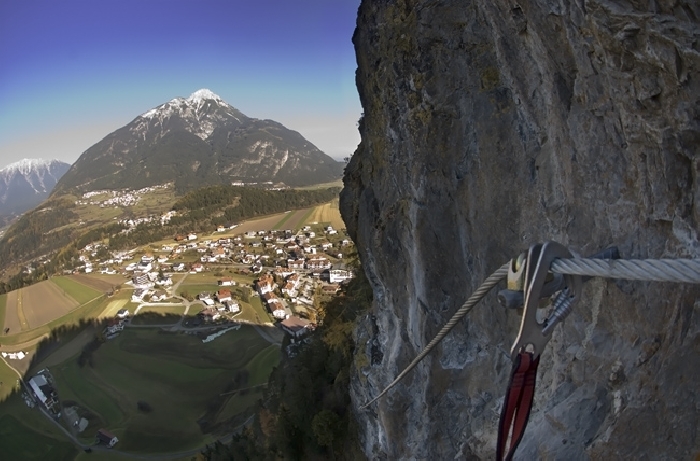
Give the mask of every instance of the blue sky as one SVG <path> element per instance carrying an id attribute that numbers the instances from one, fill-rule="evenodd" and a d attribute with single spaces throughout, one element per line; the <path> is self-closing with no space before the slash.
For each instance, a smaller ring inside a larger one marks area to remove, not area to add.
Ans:
<path id="1" fill-rule="evenodd" d="M 354 82 L 356 62 L 351 41 L 360 0 L 98 0 L 0 1 L 0 168 L 22 158 L 56 158 L 73 163 L 87 148 L 148 110 L 178 96 L 184 97 L 201 88 L 208 88 L 248 116 L 273 119 L 297 131 L 329 155 L 338 159 L 351 155 L 360 140 L 356 125 L 362 111 Z"/>

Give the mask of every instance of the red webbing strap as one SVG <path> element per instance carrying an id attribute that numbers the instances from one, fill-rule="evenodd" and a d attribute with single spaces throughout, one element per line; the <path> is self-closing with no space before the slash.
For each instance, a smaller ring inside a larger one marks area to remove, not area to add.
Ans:
<path id="1" fill-rule="evenodd" d="M 530 353 L 522 352 L 517 355 L 513 365 L 511 377 L 499 422 L 497 449 L 497 460 L 511 460 L 517 447 L 523 436 L 528 420 L 534 398 L 537 370 L 539 362 L 539 356 L 533 360 Z M 506 454 L 506 445 L 510 434 L 510 446 Z"/>

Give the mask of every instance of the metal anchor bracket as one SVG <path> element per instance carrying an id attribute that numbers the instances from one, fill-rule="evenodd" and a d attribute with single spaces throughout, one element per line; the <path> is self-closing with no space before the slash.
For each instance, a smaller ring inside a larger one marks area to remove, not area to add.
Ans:
<path id="1" fill-rule="evenodd" d="M 520 330 L 511 350 L 513 361 L 521 351 L 531 352 L 534 360 L 541 354 L 551 337 L 551 327 L 547 329 L 547 334 L 543 330 L 546 324 L 538 322 L 537 317 L 538 304 L 543 295 L 543 291 L 552 261 L 557 258 L 568 258 L 572 256 L 567 248 L 557 242 L 545 242 L 547 243 L 533 245 L 528 251 L 525 266 L 525 282 L 523 288 L 525 294 L 524 307 Z M 564 275 L 558 288 L 567 289 L 570 296 L 568 310 L 579 299 L 581 290 L 581 276 Z"/>

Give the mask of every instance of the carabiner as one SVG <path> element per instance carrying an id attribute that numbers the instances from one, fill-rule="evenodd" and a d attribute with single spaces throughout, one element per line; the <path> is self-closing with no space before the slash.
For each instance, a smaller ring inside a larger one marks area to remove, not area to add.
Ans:
<path id="1" fill-rule="evenodd" d="M 571 254 L 565 246 L 555 242 L 545 242 L 547 243 L 533 245 L 528 251 L 525 270 L 525 282 L 524 286 L 525 296 L 524 309 L 519 333 L 511 349 L 511 356 L 514 361 L 519 353 L 525 351 L 531 353 L 534 361 L 541 354 L 551 337 L 550 333 L 544 334 L 543 329 L 545 325 L 537 321 L 537 312 L 539 301 L 543 295 L 542 291 L 552 262 L 555 258 L 570 258 Z M 564 275 L 562 289 L 567 288 L 572 298 L 570 304 L 572 305 L 580 298 L 581 276 Z"/>

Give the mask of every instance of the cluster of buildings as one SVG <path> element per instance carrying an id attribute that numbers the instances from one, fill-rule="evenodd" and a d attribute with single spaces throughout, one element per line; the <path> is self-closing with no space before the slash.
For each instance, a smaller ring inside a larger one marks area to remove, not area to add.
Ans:
<path id="1" fill-rule="evenodd" d="M 219 289 L 214 294 L 206 292 L 203 292 L 198 295 L 198 299 L 204 303 L 205 307 L 201 314 L 208 320 L 215 320 L 219 318 L 221 314 L 227 312 L 235 314 L 241 311 L 240 303 L 233 299 L 231 291 L 228 289 Z"/>
<path id="2" fill-rule="evenodd" d="M 80 257 L 86 272 L 99 265 L 105 273 L 119 272 L 130 277 L 134 289 L 131 300 L 136 303 L 161 301 L 170 297 L 168 289 L 173 283 L 169 273 L 182 272 L 199 273 L 212 266 L 217 267 L 226 266 L 237 267 L 240 272 L 259 276 L 253 287 L 274 319 L 283 321 L 295 316 L 295 312 L 313 319 L 314 295 L 319 294 L 335 294 L 342 283 L 354 277 L 352 272 L 344 267 L 343 254 L 353 242 L 338 235 L 338 231 L 327 225 L 319 232 L 307 226 L 297 231 L 287 230 L 270 230 L 250 231 L 236 235 L 224 235 L 218 238 L 201 239 L 193 232 L 176 235 L 172 243 L 163 244 L 156 254 L 147 253 L 133 261 L 135 250 L 110 254 L 109 259 L 105 259 L 99 243 L 85 246 Z M 205 306 L 199 317 L 202 322 L 214 322 L 226 314 L 234 314 L 240 311 L 240 305 L 232 299 L 230 289 L 235 283 L 231 277 L 220 277 L 218 291 L 211 293 L 200 293 L 198 298 Z M 121 324 L 115 321 L 107 335 L 117 335 Z M 229 231 L 231 227 L 219 226 L 218 232 Z M 102 260 L 95 256 L 100 253 Z"/>
<path id="3" fill-rule="evenodd" d="M 136 205 L 143 194 L 161 189 L 166 189 L 172 187 L 172 184 L 166 184 L 148 187 L 133 191 L 129 190 L 108 190 L 90 191 L 83 194 L 82 199 L 75 202 L 76 205 L 96 205 L 101 207 L 114 206 L 121 206 L 123 207 Z M 94 198 L 104 195 L 108 198 L 101 200 L 94 200 Z"/>

